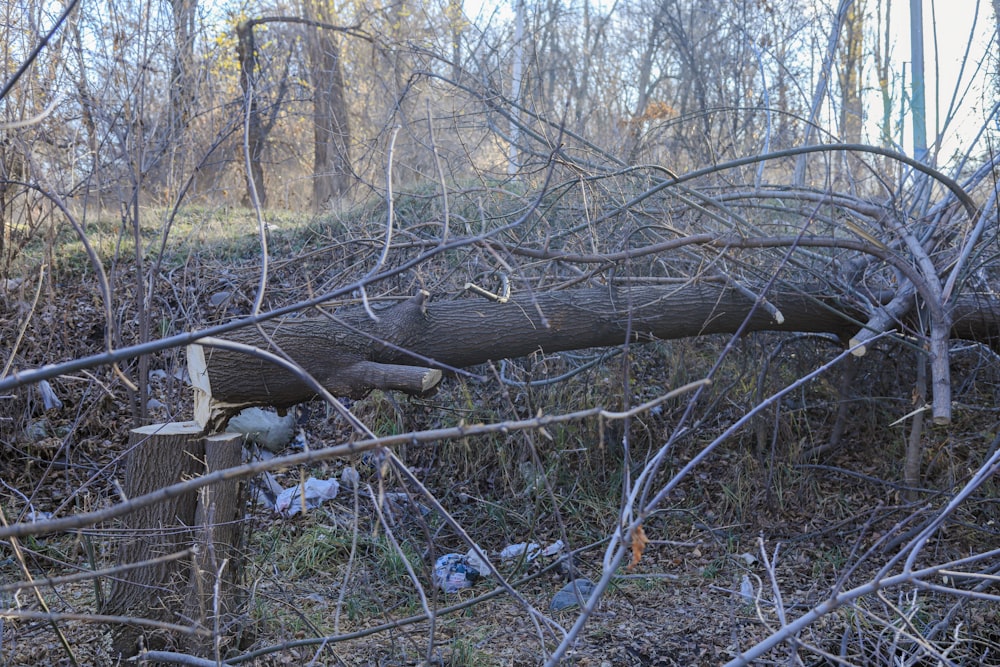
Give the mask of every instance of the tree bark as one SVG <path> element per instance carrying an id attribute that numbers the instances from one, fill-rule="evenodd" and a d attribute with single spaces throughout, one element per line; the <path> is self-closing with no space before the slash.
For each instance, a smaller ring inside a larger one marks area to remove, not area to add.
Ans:
<path id="1" fill-rule="evenodd" d="M 761 330 L 834 333 L 847 340 L 870 315 L 833 298 L 798 292 L 768 294 L 768 302 L 784 316 L 780 324 L 764 307 L 757 307 L 743 292 L 717 283 L 689 283 L 675 286 L 567 290 L 514 298 L 505 303 L 470 298 L 429 305 L 421 294 L 380 314 L 374 322 L 359 308 L 334 317 L 294 318 L 263 325 L 264 336 L 250 327 L 226 336 L 233 340 L 287 355 L 336 396 L 357 396 L 373 389 L 400 389 L 416 394 L 429 388 L 415 383 L 389 383 L 389 375 L 372 371 L 382 365 L 411 369 L 415 373 L 438 367 L 466 367 L 487 361 L 524 356 L 540 350 L 550 352 L 637 342 L 736 332 L 747 319 L 743 333 Z M 205 366 L 213 400 L 238 406 L 267 404 L 284 408 L 309 399 L 315 394 L 294 374 L 235 351 L 216 349 L 206 351 Z M 958 301 L 953 316 L 952 336 L 983 341 L 995 346 L 1000 337 L 1000 303 L 969 298 Z"/>
<path id="2" fill-rule="evenodd" d="M 190 120 L 190 116 L 195 100 L 193 68 L 194 68 L 194 45 L 197 11 L 197 0 L 169 0 L 173 18 L 174 38 L 169 91 L 169 127 L 168 140 L 171 146 L 180 146 L 181 135 Z"/>
<path id="3" fill-rule="evenodd" d="M 864 10 L 855 3 L 848 9 L 844 24 L 844 34 L 838 73 L 841 91 L 840 128 L 841 139 L 845 143 L 861 143 L 863 114 L 861 97 L 864 60 Z"/>
<path id="4" fill-rule="evenodd" d="M 995 30 L 1000 34 L 1000 0 L 992 0 L 992 5 L 994 13 L 994 22 Z M 993 77 L 994 84 L 998 98 L 1000 98 L 1000 72 L 995 71 Z"/>
<path id="5" fill-rule="evenodd" d="M 197 621 L 204 627 L 213 630 L 212 639 L 219 638 L 219 633 L 215 631 L 227 614 L 234 612 L 238 603 L 237 595 L 243 572 L 242 556 L 238 548 L 240 544 L 240 521 L 244 499 L 241 494 L 241 486 L 239 480 L 228 480 L 200 490 L 195 517 L 196 542 L 197 550 L 188 584 L 186 617 Z M 220 433 L 204 437 L 204 473 L 208 474 L 241 465 L 243 456 L 243 434 Z M 192 638 L 189 647 L 190 652 L 208 656 L 214 656 L 215 642 Z"/>
<path id="6" fill-rule="evenodd" d="M 240 483 L 234 480 L 220 483 L 196 493 L 183 494 L 157 504 L 134 511 L 123 520 L 121 541 L 118 548 L 118 565 L 128 565 L 175 554 L 197 544 L 193 559 L 176 559 L 127 570 L 115 576 L 102 614 L 131 615 L 177 622 L 179 617 L 212 628 L 217 617 L 232 610 L 241 570 L 238 555 L 240 507 Z M 194 421 L 144 426 L 131 431 L 123 490 L 127 498 L 137 497 L 201 474 L 239 465 L 242 458 L 242 438 L 229 433 L 204 437 L 202 426 Z M 136 626 L 121 626 L 113 639 L 115 650 L 129 657 L 136 653 L 140 631 Z M 188 648 L 203 654 L 210 654 L 213 647 L 210 641 L 193 643 Z"/>
<path id="7" fill-rule="evenodd" d="M 313 25 L 307 28 L 314 100 L 314 139 L 313 206 L 316 211 L 322 210 L 332 199 L 342 196 L 348 191 L 351 181 L 349 148 L 350 144 L 350 130 L 339 42 L 337 36 L 332 30 Z M 307 16 L 312 21 L 330 23 L 329 6 L 322 0 L 308 0 L 304 3 Z"/>
<path id="8" fill-rule="evenodd" d="M 245 99 L 246 129 L 246 138 L 249 155 L 248 191 L 243 203 L 248 206 L 254 205 L 265 206 L 267 198 L 262 161 L 265 144 L 265 137 L 258 109 L 256 92 L 254 88 L 257 61 L 253 21 L 245 20 L 237 24 L 238 46 L 238 56 L 240 63 L 240 81 Z"/>
<path id="9" fill-rule="evenodd" d="M 824 101 L 827 95 L 837 47 L 841 34 L 842 27 L 847 18 L 847 14 L 855 0 L 840 0 L 830 33 L 827 47 L 819 73 L 815 90 L 812 98 L 810 112 L 805 128 L 805 135 L 802 142 L 804 146 L 813 142 L 813 137 Z M 793 179 L 793 183 L 800 188 L 805 182 L 807 154 L 802 154 L 797 159 Z"/>
<path id="10" fill-rule="evenodd" d="M 129 450 L 123 487 L 126 498 L 133 498 L 181 481 L 199 473 L 197 462 L 202 453 L 201 427 L 193 421 L 140 427 L 130 431 Z M 119 547 L 118 564 L 124 565 L 156 558 L 183 550 L 191 543 L 190 527 L 195 519 L 196 506 L 194 494 L 186 494 L 134 512 L 123 519 L 122 532 L 124 537 Z M 174 561 L 129 570 L 114 578 L 103 614 L 136 615 L 163 618 L 173 603 L 169 598 L 173 592 L 167 584 L 182 570 L 183 563 Z M 131 656 L 135 653 L 140 631 L 136 627 L 123 626 L 114 639 L 115 650 Z"/>

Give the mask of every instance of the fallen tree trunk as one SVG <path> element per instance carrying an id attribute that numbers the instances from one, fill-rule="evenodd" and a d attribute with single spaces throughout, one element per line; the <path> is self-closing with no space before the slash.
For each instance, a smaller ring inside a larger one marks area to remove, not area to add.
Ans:
<path id="1" fill-rule="evenodd" d="M 847 340 L 861 329 L 871 313 L 827 295 L 793 292 L 767 294 L 768 308 L 757 306 L 745 292 L 721 284 L 692 282 L 669 286 L 565 290 L 515 298 L 502 302 L 471 298 L 430 304 L 426 291 L 379 314 L 376 322 L 361 307 L 329 317 L 291 318 L 233 332 L 225 338 L 288 357 L 336 396 L 359 396 L 373 389 L 395 389 L 418 395 L 432 390 L 441 377 L 437 368 L 459 368 L 499 359 L 521 357 L 541 350 L 548 352 L 623 344 L 628 339 L 637 342 L 736 332 L 746 320 L 744 331 L 830 332 Z M 249 405 L 287 407 L 311 398 L 315 394 L 295 374 L 233 350 L 213 349 L 202 351 L 193 346 L 205 359 L 190 372 L 204 375 L 212 401 L 232 409 Z M 996 344 L 1000 337 L 1000 306 L 995 299 L 963 298 L 953 309 L 953 336 Z"/>

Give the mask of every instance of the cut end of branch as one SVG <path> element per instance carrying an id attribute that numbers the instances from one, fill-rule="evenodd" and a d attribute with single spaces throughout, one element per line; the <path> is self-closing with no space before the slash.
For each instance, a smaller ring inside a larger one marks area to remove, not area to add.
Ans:
<path id="1" fill-rule="evenodd" d="M 424 394 L 434 390 L 442 380 L 442 372 L 437 369 L 428 369 L 423 379 L 421 393 Z"/>
<path id="2" fill-rule="evenodd" d="M 422 315 L 426 316 L 426 309 L 431 295 L 429 291 L 423 289 L 419 289 L 410 300 L 413 304 L 418 307 Z"/>
<path id="3" fill-rule="evenodd" d="M 351 384 L 368 391 L 372 389 L 391 390 L 396 390 L 412 395 L 425 395 L 434 390 L 442 380 L 442 372 L 438 369 L 414 366 L 383 364 L 367 361 L 363 361 L 346 368 L 343 379 L 349 379 Z"/>
<path id="4" fill-rule="evenodd" d="M 207 369 L 207 365 L 203 346 L 196 344 L 187 345 L 187 357 L 188 375 L 192 384 L 194 403 L 194 420 L 204 427 L 209 423 L 212 410 L 211 404 L 212 400 L 212 392 Z"/>
<path id="5" fill-rule="evenodd" d="M 863 357 L 867 353 L 867 349 L 860 339 L 856 337 L 850 339 L 849 343 L 849 347 L 853 348 L 851 354 L 856 357 Z"/>

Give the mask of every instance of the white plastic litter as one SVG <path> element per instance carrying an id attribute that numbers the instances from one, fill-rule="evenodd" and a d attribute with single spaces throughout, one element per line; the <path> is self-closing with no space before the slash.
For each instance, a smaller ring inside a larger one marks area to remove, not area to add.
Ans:
<path id="1" fill-rule="evenodd" d="M 500 552 L 500 560 L 511 560 L 522 557 L 526 554 L 526 560 L 530 562 L 541 553 L 541 547 L 536 543 L 521 542 L 507 546 Z"/>
<path id="2" fill-rule="evenodd" d="M 740 594 L 744 604 L 751 605 L 755 604 L 756 595 L 755 588 L 748 575 L 744 574 L 741 579 Z"/>
<path id="3" fill-rule="evenodd" d="M 273 452 L 281 451 L 291 442 L 295 434 L 295 422 L 294 415 L 290 412 L 283 417 L 279 416 L 276 412 L 255 407 L 245 409 L 231 419 L 226 430 L 229 432 L 245 434 L 247 440 Z"/>
<path id="4" fill-rule="evenodd" d="M 561 552 L 564 546 L 564 542 L 561 540 L 557 540 L 542 550 L 541 555 L 548 557 L 556 555 Z"/>
<path id="5" fill-rule="evenodd" d="M 487 577 L 491 575 L 491 570 L 484 560 L 479 557 L 474 549 L 470 549 L 465 557 L 467 564 L 475 570 L 482 577 Z"/>
<path id="6" fill-rule="evenodd" d="M 310 476 L 304 484 L 298 484 L 281 492 L 277 497 L 274 508 L 276 512 L 289 518 L 302 511 L 302 499 L 304 494 L 307 509 L 314 509 L 323 503 L 336 497 L 339 491 L 339 483 L 335 480 L 321 480 Z"/>
<path id="7" fill-rule="evenodd" d="M 481 576 L 478 569 L 468 561 L 468 557 L 455 553 L 450 553 L 439 557 L 435 563 L 432 575 L 432 583 L 446 593 L 454 593 L 460 590 L 471 587 Z"/>
<path id="8" fill-rule="evenodd" d="M 43 380 L 38 383 L 38 389 L 42 396 L 44 406 L 45 410 L 55 409 L 63 407 L 63 404 L 56 394 L 47 380 Z"/>
<path id="9" fill-rule="evenodd" d="M 29 522 L 34 523 L 46 521 L 50 520 L 53 516 L 52 512 L 42 511 L 32 509 L 26 514 L 25 519 Z"/>

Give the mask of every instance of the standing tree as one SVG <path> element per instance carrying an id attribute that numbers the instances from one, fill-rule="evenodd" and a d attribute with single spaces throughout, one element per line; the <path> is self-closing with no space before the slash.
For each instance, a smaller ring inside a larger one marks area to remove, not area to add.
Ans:
<path id="1" fill-rule="evenodd" d="M 266 143 L 261 121 L 258 98 L 259 93 L 256 88 L 257 70 L 257 55 L 254 31 L 255 21 L 243 20 L 237 24 L 236 30 L 238 38 L 238 55 L 240 67 L 240 81 L 244 99 L 243 104 L 245 124 L 245 146 L 247 171 L 247 194 L 244 200 L 245 205 L 266 206 L 267 196 L 262 160 Z"/>
<path id="2" fill-rule="evenodd" d="M 351 134 L 340 45 L 337 33 L 331 29 L 334 16 L 331 4 L 326 0 L 303 0 L 304 15 L 315 24 L 306 27 L 310 80 L 313 93 L 314 114 L 313 210 L 320 211 L 327 207 L 332 200 L 346 194 L 353 180 L 350 157 Z"/>
<path id="3" fill-rule="evenodd" d="M 182 133 L 191 120 L 191 116 L 195 109 L 196 79 L 195 45 L 197 9 L 197 0 L 171 0 L 170 5 L 172 12 L 174 41 L 170 75 L 169 95 L 168 142 L 175 146 L 181 143 Z"/>

